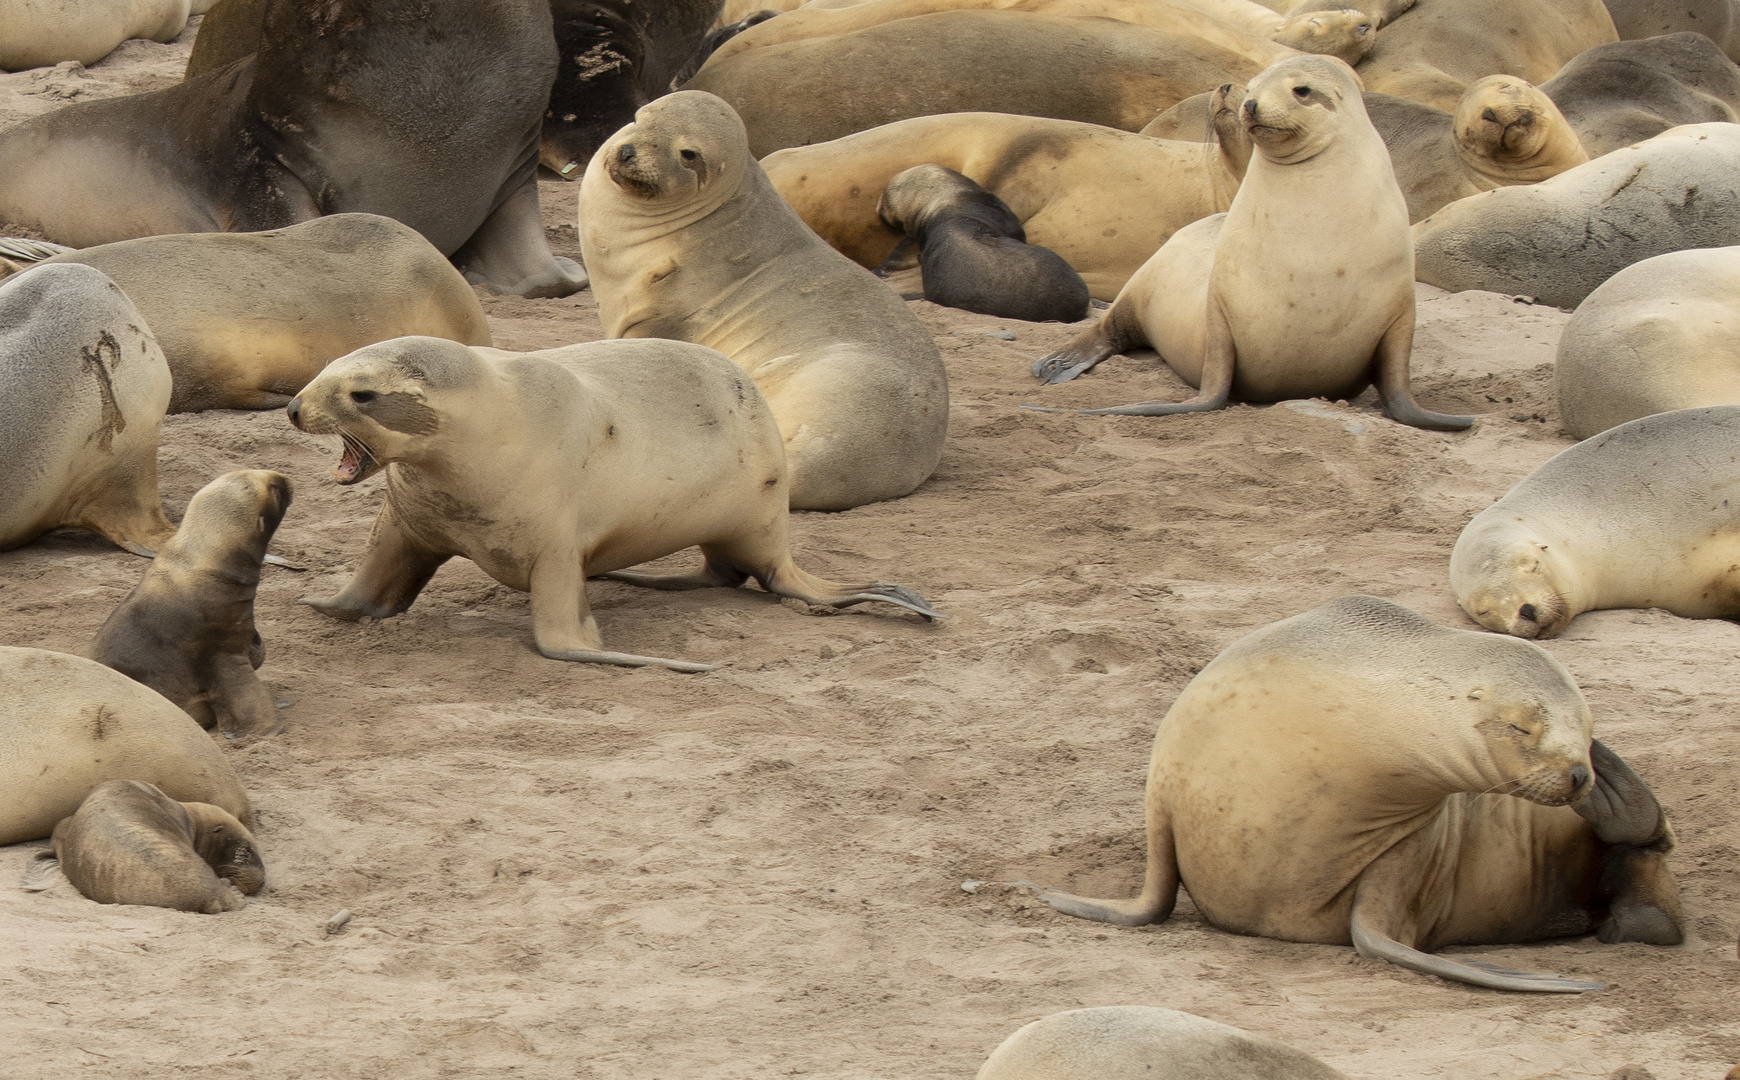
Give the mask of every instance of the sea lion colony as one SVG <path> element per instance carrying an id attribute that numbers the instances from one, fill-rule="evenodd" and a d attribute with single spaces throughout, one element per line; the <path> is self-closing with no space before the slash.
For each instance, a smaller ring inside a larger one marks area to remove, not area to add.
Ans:
<path id="1" fill-rule="evenodd" d="M 1583 439 L 1467 524 L 1439 583 L 1484 631 L 1449 628 L 1371 596 L 1334 601 L 1244 636 L 1191 681 L 1159 723 L 1147 785 L 1148 869 L 1138 898 L 1096 901 L 1044 886 L 1037 895 L 1064 913 L 1129 927 L 1167 919 L 1184 888 L 1207 924 L 1244 935 L 1333 946 L 1473 987 L 1578 994 L 1604 988 L 1599 950 L 1574 978 L 1513 970 L 1435 950 L 1579 936 L 1676 947 L 1707 913 L 1680 901 L 1674 806 L 1609 748 L 1573 674 L 1538 645 L 1586 609 L 1655 606 L 1700 619 L 1740 616 L 1730 360 L 1740 314 L 1716 286 L 1740 239 L 1740 82 L 1724 22 L 1579 0 L 1244 4 L 1241 0 L 815 1 L 761 18 L 720 4 L 218 0 L 176 86 L 65 106 L 1 129 L 0 290 L 0 548 L 0 579 L 53 529 L 89 529 L 127 550 L 101 555 L 138 581 L 81 649 L 0 648 L 0 841 L 45 841 L 26 887 L 53 893 L 53 866 L 90 899 L 216 913 L 272 901 L 273 822 L 257 822 L 233 759 L 265 740 L 298 742 L 268 683 L 275 646 L 255 628 L 263 576 L 311 571 L 340 589 L 305 601 L 354 637 L 407 610 L 448 559 L 461 555 L 531 604 L 508 634 L 549 660 L 703 673 L 732 658 L 726 641 L 696 661 L 606 650 L 585 582 L 599 576 L 660 590 L 760 588 L 821 612 L 878 601 L 894 633 L 963 635 L 908 584 L 839 584 L 801 569 L 815 516 L 921 497 L 949 461 L 949 366 L 902 294 L 1004 317 L 1083 321 L 999 407 L 1011 426 L 1051 424 L 1053 389 L 1115 355 L 1149 347 L 1197 396 L 1108 409 L 1129 439 L 1209 438 L 1216 421 L 1168 415 L 1311 398 L 1349 425 L 1406 424 L 1450 448 L 1483 418 L 1435 411 L 1410 389 L 1417 280 L 1576 307 L 1557 374 L 1565 428 Z M 212 478 L 171 525 L 158 492 L 158 449 L 187 434 L 167 413 L 283 408 L 278 427 L 339 438 L 338 485 L 385 477 L 355 573 L 266 554 L 280 523 L 296 519 L 289 478 L 257 467 Z M 1241 1076 L 1271 1079 L 1342 1075 L 1302 1053 L 1191 1016 L 1135 1007 L 1056 1016 L 1010 1037 L 980 1077 Z M 201 5 L 0 3 L 0 66 L 91 63 L 128 36 L 172 41 Z M 589 284 L 608 340 L 513 352 L 490 348 L 498 294 L 553 304 Z M 579 187 L 578 264 L 553 252 L 539 208 L 538 163 Z M 629 569 L 698 546 L 700 570 Z M 794 613 L 762 610 L 736 636 L 769 634 Z"/>

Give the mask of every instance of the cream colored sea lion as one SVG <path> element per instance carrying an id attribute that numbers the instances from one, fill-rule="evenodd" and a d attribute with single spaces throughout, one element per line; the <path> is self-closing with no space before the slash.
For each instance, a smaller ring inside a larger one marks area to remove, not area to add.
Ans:
<path id="1" fill-rule="evenodd" d="M 911 117 L 958 112 L 999 112 L 1080 121 L 1137 132 L 1159 112 L 1184 98 L 1228 82 L 1244 82 L 1265 65 L 1244 54 L 1209 44 L 1195 35 L 1170 33 L 1107 19 L 1070 18 L 1013 11 L 962 10 L 916 16 L 846 34 L 767 46 L 708 62 L 684 87 L 719 95 L 739 113 L 748 131 L 749 150 L 757 159 L 782 148 L 825 141 Z M 802 95 L 785 88 L 803 86 Z"/>
<path id="2" fill-rule="evenodd" d="M 1609 153 L 1535 185 L 1502 188 L 1453 202 L 1413 227 L 1417 279 L 1453 291 L 1476 289 L 1530 296 L 1555 307 L 1574 308 L 1600 284 L 1630 264 L 1671 251 L 1740 244 L 1740 216 L 1731 211 L 1740 201 L 1740 124 L 1714 123 L 1678 127 L 1639 144 Z"/>
<path id="3" fill-rule="evenodd" d="M 1465 613 L 1491 630 L 1527 638 L 1553 638 L 1583 611 L 1618 608 L 1662 608 L 1688 618 L 1721 618 L 1740 614 L 1740 404 L 1658 413 L 1620 425 L 1561 452 L 1468 523 L 1457 540 L 1450 562 L 1450 584 Z"/>
<path id="4" fill-rule="evenodd" d="M 74 61 L 87 66 L 96 63 L 127 39 L 140 38 L 161 42 L 173 41 L 184 29 L 190 14 L 189 0 L 0 0 L 0 71 L 18 71 Z"/>
<path id="5" fill-rule="evenodd" d="M 797 217 L 748 154 L 743 127 L 726 103 L 706 93 L 676 93 L 646 106 L 593 157 L 581 189 L 579 235 L 606 335 L 613 337 L 662 337 L 702 344 L 726 354 L 757 382 L 779 425 L 791 474 L 791 508 L 837 510 L 906 495 L 930 476 L 940 458 L 948 424 L 947 374 L 932 337 L 889 288 L 824 244 Z"/>
<path id="6" fill-rule="evenodd" d="M 289 419 L 302 431 L 340 434 L 345 448 L 334 478 L 352 485 L 386 468 L 386 498 L 355 576 L 336 596 L 309 601 L 318 611 L 343 620 L 386 618 L 404 612 L 443 562 L 464 555 L 505 586 L 531 593 L 533 630 L 540 653 L 553 659 L 698 671 L 709 666 L 605 651 L 585 593 L 586 577 L 603 575 L 654 588 L 736 587 L 753 575 L 769 592 L 838 607 L 879 599 L 936 618 L 921 596 L 899 585 L 845 585 L 817 578 L 794 565 L 789 549 L 788 478 L 773 414 L 747 375 L 712 349 L 666 340 L 593 342 L 529 355 L 473 348 L 432 338 L 406 338 L 367 347 L 333 363 L 288 406 Z M 698 544 L 707 562 L 698 573 L 668 575 L 618 572 Z"/>
<path id="7" fill-rule="evenodd" d="M 1183 1012 L 1138 1005 L 1125 1005 L 1073 1010 L 1052 1014 L 1019 1028 L 994 1050 L 976 1075 L 976 1080 L 1269 1080 L 1346 1080 L 1346 1076 L 1298 1050 L 1244 1031 Z"/>
<path id="8" fill-rule="evenodd" d="M 1414 330 L 1414 288 L 1406 209 L 1381 139 L 1365 114 L 1357 79 L 1347 65 L 1331 57 L 1300 57 L 1278 64 L 1254 79 L 1242 104 L 1243 121 L 1257 150 L 1228 212 L 1180 231 L 1137 273 L 1096 327 L 1034 364 L 1034 374 L 1049 383 L 1067 380 L 1125 349 L 1150 343 L 1179 375 L 1201 392 L 1184 403 L 1154 402 L 1098 410 L 1094 413 L 1159 415 L 1220 409 L 1233 399 L 1262 402 L 1312 396 L 1351 397 L 1375 382 L 1387 413 L 1402 424 L 1441 430 L 1467 429 L 1474 418 L 1429 412 L 1413 401 L 1407 368 Z"/>
<path id="9" fill-rule="evenodd" d="M 44 650 L 0 647 L 0 845 L 49 836 L 56 823 L 74 813 L 90 792 L 107 780 L 134 779 L 150 783 L 178 801 L 212 803 L 251 827 L 254 818 L 243 787 L 217 745 L 187 714 L 156 692 L 90 659 Z"/>
<path id="10" fill-rule="evenodd" d="M 204 727 L 239 734 L 272 734 L 282 729 L 272 694 L 254 673 L 263 661 L 263 645 L 254 624 L 254 600 L 267 547 L 291 500 L 290 481 L 280 473 L 256 470 L 227 473 L 206 485 L 192 499 L 176 533 L 165 543 L 138 586 L 110 614 L 91 645 L 92 658 L 154 689 L 178 705 Z"/>
<path id="11" fill-rule="evenodd" d="M 210 914 L 240 909 L 265 883 L 265 871 L 250 830 L 228 812 L 213 804 L 174 801 L 153 785 L 135 780 L 111 780 L 99 786 L 88 795 L 75 813 L 58 823 L 52 833 L 53 853 L 67 879 L 86 897 L 99 903 L 147 905 Z"/>
<path id="12" fill-rule="evenodd" d="M 1601 284 L 1578 307 L 1561 335 L 1553 372 L 1564 430 L 1582 440 L 1632 420 L 1661 412 L 1718 405 L 1740 405 L 1740 246 L 1675 252 L 1630 265 Z"/>
<path id="13" fill-rule="evenodd" d="M 1094 124 L 994 113 L 957 113 L 908 119 L 823 143 L 780 150 L 760 161 L 771 183 L 811 229 L 861 266 L 879 267 L 901 239 L 876 215 L 877 200 L 891 177 L 921 164 L 937 164 L 965 175 L 1002 200 L 1021 221 L 1029 242 L 1055 251 L 1081 275 L 1094 298 L 1109 301 L 1174 232 L 1190 222 L 1227 209 L 1249 159 L 1250 145 L 1235 112 L 1242 88 L 1221 123 L 1226 137 L 1211 146 L 1146 138 Z"/>
<path id="14" fill-rule="evenodd" d="M 143 318 L 117 286 L 101 272 L 88 266 L 43 266 L 0 282 L 0 481 L 0 551 L 20 546 L 57 527 L 74 526 L 97 532 L 133 552 L 146 555 L 174 531 L 163 514 L 157 484 L 156 461 L 159 430 L 172 387 L 169 369 Z"/>
<path id="15" fill-rule="evenodd" d="M 331 360 L 370 343 L 408 335 L 438 336 L 473 345 L 491 345 L 487 323 L 473 289 L 450 263 L 414 229 L 373 214 L 339 214 L 264 233 L 196 233 L 142 238 L 56 255 L 48 263 L 76 262 L 98 268 L 119 284 L 154 330 L 175 382 L 168 411 L 176 414 L 214 408 L 280 408 Z"/>
<path id="16" fill-rule="evenodd" d="M 1599 989 L 1600 983 L 1522 973 L 1429 954 L 1445 946 L 1512 943 L 1596 932 L 1603 942 L 1680 943 L 1678 888 L 1665 862 L 1674 836 L 1651 792 L 1619 758 L 1592 737 L 1589 709 L 1568 672 L 1542 648 L 1513 638 L 1440 627 L 1388 601 L 1356 595 L 1258 630 L 1230 646 L 1189 683 L 1158 727 L 1147 784 L 1148 859 L 1143 893 L 1133 900 L 1092 900 L 1052 890 L 1040 896 L 1065 914 L 1128 926 L 1167 919 L 1181 882 L 1209 923 L 1229 931 L 1302 942 L 1346 945 L 1413 970 L 1496 989 L 1568 993 Z"/>
<path id="17" fill-rule="evenodd" d="M 1740 69 L 1703 33 L 1683 32 L 1635 41 L 1622 41 L 1590 49 L 1573 59 L 1540 88 L 1558 104 L 1590 155 L 1600 155 L 1647 139 L 1678 125 L 1711 122 L 1735 122 L 1740 116 Z"/>

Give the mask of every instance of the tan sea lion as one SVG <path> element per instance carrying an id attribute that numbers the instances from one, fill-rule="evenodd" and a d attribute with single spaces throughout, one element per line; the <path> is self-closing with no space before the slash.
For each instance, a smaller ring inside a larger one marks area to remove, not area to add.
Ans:
<path id="1" fill-rule="evenodd" d="M 473 289 L 459 272 L 417 232 L 389 218 L 368 214 L 339 214 L 261 233 L 197 233 L 143 238 L 55 255 L 48 263 L 80 263 L 98 268 L 119 284 L 155 332 L 175 384 L 168 411 L 176 414 L 214 408 L 280 408 L 331 360 L 370 343 L 406 335 L 442 336 L 470 345 L 491 345 L 487 322 Z"/>
<path id="2" fill-rule="evenodd" d="M 1570 435 L 1583 440 L 1640 417 L 1682 409 L 1740 403 L 1740 269 L 1740 246 L 1672 252 L 1630 265 L 1597 287 L 1578 307 L 1561 335 L 1553 371 L 1562 424 Z"/>
<path id="3" fill-rule="evenodd" d="M 0 282 L 0 448 L 0 550 L 18 547 L 57 527 L 72 526 L 91 530 L 138 554 L 148 554 L 174 531 L 163 514 L 157 484 L 156 463 L 159 431 L 171 390 L 170 370 L 144 319 L 118 287 L 101 272 L 88 266 L 43 266 Z"/>
<path id="4" fill-rule="evenodd" d="M 594 156 L 582 185 L 578 234 L 608 337 L 663 337 L 705 345 L 727 355 L 755 379 L 780 426 L 791 476 L 791 508 L 839 510 L 908 494 L 932 474 L 947 436 L 948 378 L 932 336 L 889 288 L 821 242 L 786 204 L 748 153 L 743 126 L 725 103 L 709 94 L 684 92 L 648 104 Z"/>
<path id="5" fill-rule="evenodd" d="M 0 71 L 19 71 L 72 61 L 88 66 L 101 60 L 123 42 L 134 37 L 169 43 L 183 32 L 190 14 L 189 0 L 0 0 Z"/>
<path id="6" fill-rule="evenodd" d="M 1265 65 L 1242 53 L 1209 44 L 1195 35 L 1170 33 L 1108 19 L 1071 18 L 1014 11 L 962 10 L 916 16 L 842 35 L 772 45 L 709 61 L 684 87 L 719 95 L 737 111 L 749 132 L 749 152 L 759 159 L 778 149 L 826 141 L 909 117 L 958 112 L 998 112 L 1071 120 L 1136 131 L 1176 101 L 1229 82 L 1245 82 Z"/>
<path id="7" fill-rule="evenodd" d="M 287 407 L 290 420 L 302 431 L 340 435 L 345 449 L 334 478 L 352 485 L 386 468 L 386 498 L 355 576 L 336 596 L 309 601 L 318 611 L 343 620 L 386 618 L 404 612 L 443 562 L 463 555 L 507 587 L 531 593 L 533 630 L 540 653 L 552 659 L 702 671 L 710 666 L 606 651 L 586 598 L 585 578 L 602 575 L 653 588 L 736 587 L 753 575 L 768 592 L 837 607 L 878 599 L 936 617 L 919 595 L 899 585 L 845 585 L 814 577 L 795 566 L 789 550 L 788 475 L 773 414 L 746 374 L 712 349 L 666 340 L 593 342 L 529 355 L 471 348 L 433 338 L 405 338 L 368 347 L 334 362 Z M 624 569 L 698 544 L 707 562 L 692 574 L 622 573 Z"/>
<path id="8" fill-rule="evenodd" d="M 1509 75 L 1492 75 L 1472 83 L 1462 95 L 1453 114 L 1454 135 L 1453 146 L 1478 185 L 1490 187 L 1537 183 L 1590 160 L 1577 136 L 1550 97 L 1525 80 Z"/>
<path id="9" fill-rule="evenodd" d="M 1665 862 L 1674 836 L 1648 787 L 1591 734 L 1590 710 L 1568 672 L 1539 646 L 1512 638 L 1440 627 L 1389 601 L 1356 595 L 1255 631 L 1224 651 L 1190 682 L 1159 725 L 1146 786 L 1148 859 L 1143 893 L 1133 900 L 1093 900 L 1051 890 L 1040 897 L 1066 914 L 1133 927 L 1168 918 L 1181 882 L 1210 923 L 1225 930 L 1292 941 L 1343 945 L 1416 971 L 1496 989 L 1580 993 L 1603 984 L 1524 973 L 1430 954 L 1446 946 L 1514 943 L 1595 932 L 1603 942 L 1680 943 L 1678 888 Z"/>
<path id="10" fill-rule="evenodd" d="M 150 783 L 178 801 L 214 803 L 250 827 L 254 820 L 246 793 L 220 748 L 187 714 L 156 692 L 90 659 L 44 650 L 0 647 L 0 845 L 47 837 L 59 821 L 73 814 L 91 791 L 107 780 L 134 779 Z"/>
<path id="11" fill-rule="evenodd" d="M 290 481 L 280 473 L 256 470 L 225 473 L 194 495 L 176 533 L 163 545 L 141 582 L 106 619 L 90 649 L 92 658 L 163 694 L 205 727 L 238 734 L 273 734 L 283 728 L 271 693 L 255 674 L 265 655 L 254 621 L 254 600 L 267 547 L 291 500 Z"/>
<path id="12" fill-rule="evenodd" d="M 1055 251 L 1081 275 L 1094 298 L 1109 301 L 1178 228 L 1229 207 L 1251 152 L 1235 110 L 1243 88 L 1220 124 L 1226 136 L 1213 146 L 1151 139 L 1093 124 L 995 113 L 958 113 L 908 119 L 823 143 L 780 150 L 760 162 L 773 186 L 820 237 L 862 266 L 882 265 L 901 239 L 876 214 L 877 201 L 892 176 L 922 164 L 937 164 L 965 175 L 1002 200 L 1021 221 L 1029 243 Z"/>
<path id="13" fill-rule="evenodd" d="M 1735 122 L 1740 116 L 1740 68 L 1704 33 L 1683 32 L 1633 41 L 1622 41 L 1591 48 L 1570 61 L 1540 89 L 1556 102 L 1590 154 L 1599 155 L 1640 142 L 1678 125 L 1711 122 Z"/>
<path id="14" fill-rule="evenodd" d="M 976 1080 L 1270 1080 L 1347 1080 L 1344 1074 L 1295 1049 L 1236 1028 L 1182 1012 L 1139 1005 L 1126 1005 L 1072 1010 L 1048 1015 L 1017 1030 L 995 1049 L 976 1075 Z"/>
<path id="15" fill-rule="evenodd" d="M 265 872 L 250 830 L 228 812 L 213 804 L 174 801 L 151 784 L 135 780 L 113 780 L 96 787 L 73 814 L 57 824 L 52 834 L 53 852 L 62 873 L 86 897 L 99 903 L 147 905 L 208 914 L 240 909 L 265 883 Z"/>
<path id="16" fill-rule="evenodd" d="M 1740 612 L 1740 404 L 1658 413 L 1620 425 L 1561 452 L 1470 521 L 1457 540 L 1450 562 L 1450 584 L 1465 613 L 1488 629 L 1527 638 L 1553 638 L 1583 611 L 1616 608 L 1662 608 L 1688 618 L 1722 618 Z"/>
<path id="17" fill-rule="evenodd" d="M 1033 365 L 1034 374 L 1049 383 L 1067 380 L 1125 349 L 1150 343 L 1179 375 L 1201 391 L 1184 403 L 1152 402 L 1092 411 L 1099 414 L 1159 415 L 1220 409 L 1233 399 L 1262 402 L 1304 397 L 1350 398 L 1375 382 L 1387 414 L 1401 423 L 1438 430 L 1465 430 L 1474 418 L 1431 412 L 1415 403 L 1407 380 L 1414 325 L 1414 288 L 1406 209 L 1381 139 L 1367 118 L 1353 70 L 1331 57 L 1300 56 L 1267 70 L 1253 81 L 1240 111 L 1257 150 L 1228 212 L 1180 231 L 1139 271 L 1095 327 Z"/>
<path id="18" fill-rule="evenodd" d="M 1686 32 L 1698 33 L 1710 39 L 1732 59 L 1740 60 L 1740 9 L 1735 0 L 1604 0 L 1621 40 L 1643 39 Z"/>

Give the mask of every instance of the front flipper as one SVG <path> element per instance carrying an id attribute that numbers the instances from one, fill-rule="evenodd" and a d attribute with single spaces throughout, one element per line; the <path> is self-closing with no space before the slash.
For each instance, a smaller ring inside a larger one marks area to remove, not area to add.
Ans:
<path id="1" fill-rule="evenodd" d="M 1044 384 L 1055 384 L 1068 381 L 1092 369 L 1105 360 L 1131 345 L 1124 343 L 1114 331 L 1114 310 L 1102 317 L 1094 326 L 1061 348 L 1035 361 L 1032 367 L 1032 374 Z"/>
<path id="2" fill-rule="evenodd" d="M 578 553 L 566 552 L 541 556 L 533 567 L 531 578 L 534 636 L 541 655 L 555 660 L 637 667 L 658 666 L 685 673 L 712 671 L 713 665 L 603 650 L 601 636 L 590 610 L 584 586 L 584 574 Z"/>
<path id="3" fill-rule="evenodd" d="M 1414 330 L 1413 304 L 1409 302 L 1407 314 L 1399 319 L 1387 330 L 1376 351 L 1374 381 L 1385 412 L 1393 420 L 1404 425 L 1427 430 L 1450 431 L 1466 430 L 1472 426 L 1477 417 L 1438 413 L 1425 409 L 1413 398 L 1409 378 L 1409 366 Z"/>
<path id="4" fill-rule="evenodd" d="M 1089 920 L 1117 925 L 1137 926 L 1166 921 L 1175 907 L 1180 879 L 1174 842 L 1168 814 L 1150 791 L 1146 809 L 1147 857 L 1143 890 L 1138 897 L 1125 900 L 1092 899 L 1057 890 L 1042 889 L 1037 897 L 1062 913 Z"/>

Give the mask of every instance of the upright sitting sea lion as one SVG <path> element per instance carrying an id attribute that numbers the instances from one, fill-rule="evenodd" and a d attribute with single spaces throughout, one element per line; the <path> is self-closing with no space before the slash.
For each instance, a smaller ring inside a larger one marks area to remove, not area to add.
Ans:
<path id="1" fill-rule="evenodd" d="M 924 283 L 924 298 L 937 304 L 994 316 L 1031 321 L 1076 321 L 1088 315 L 1090 296 L 1081 276 L 1052 250 L 1028 244 L 1020 222 L 1002 201 L 956 171 L 929 163 L 906 170 L 890 180 L 878 204 L 878 215 L 889 228 L 902 232 L 918 248 Z"/>
<path id="2" fill-rule="evenodd" d="M 204 727 L 240 734 L 272 734 L 282 729 L 272 695 L 254 673 L 263 661 L 263 646 L 254 624 L 254 600 L 267 548 L 291 501 L 290 481 L 280 473 L 256 470 L 230 472 L 205 485 L 191 500 L 178 530 L 163 546 L 141 582 L 108 617 L 91 646 L 92 658 L 154 689 L 184 709 Z"/>
<path id="3" fill-rule="evenodd" d="M 1133 900 L 1094 900 L 1053 891 L 1040 896 L 1064 913 L 1128 926 L 1166 920 L 1182 883 L 1209 923 L 1232 932 L 1321 944 L 1353 944 L 1362 954 L 1456 981 L 1517 991 L 1582 992 L 1603 984 L 1510 971 L 1429 954 L 1445 946 L 1523 942 L 1595 931 L 1603 942 L 1680 943 L 1678 888 L 1664 860 L 1674 837 L 1652 793 L 1614 753 L 1592 739 L 1590 710 L 1568 672 L 1539 646 L 1510 638 L 1440 627 L 1388 601 L 1356 595 L 1265 627 L 1231 645 L 1189 683 L 1158 727 L 1147 784 L 1147 868 L 1142 894 Z"/>
<path id="4" fill-rule="evenodd" d="M 1291 1047 L 1191 1014 L 1147 1006 L 1127 1005 L 1072 1010 L 1053 1014 L 1023 1026 L 998 1046 L 977 1073 L 976 1080 L 1262 1080 L 1348 1080 L 1342 1073 Z"/>
<path id="5" fill-rule="evenodd" d="M 254 820 L 246 793 L 220 748 L 187 714 L 156 692 L 99 663 L 78 656 L 35 649 L 0 647 L 0 846 L 49 836 L 57 822 L 73 814 L 91 791 L 108 780 L 133 779 L 154 785 L 175 800 L 215 804 L 250 827 Z"/>
<path id="6" fill-rule="evenodd" d="M 584 590 L 586 577 L 604 575 L 655 588 L 736 587 L 753 575 L 768 591 L 837 607 L 878 599 L 936 617 L 921 597 L 900 585 L 833 583 L 808 574 L 792 563 L 788 535 L 788 481 L 778 430 L 767 404 L 743 372 L 712 350 L 668 340 L 595 342 L 528 355 L 470 348 L 438 339 L 405 338 L 368 347 L 334 362 L 287 407 L 291 422 L 304 431 L 340 434 L 345 448 L 334 478 L 351 485 L 387 468 L 386 498 L 355 576 L 337 595 L 309 603 L 335 619 L 387 618 L 405 611 L 443 562 L 465 555 L 504 586 L 530 593 L 537 648 L 552 659 L 698 671 L 707 665 L 605 651 Z M 707 564 L 695 574 L 664 575 L 618 571 L 699 544 Z"/>
<path id="7" fill-rule="evenodd" d="M 79 263 L 98 268 L 119 284 L 155 332 L 174 379 L 168 412 L 190 412 L 213 408 L 280 408 L 332 359 L 377 341 L 413 334 L 446 337 L 469 345 L 492 343 L 482 308 L 464 277 L 419 234 L 394 220 L 370 214 L 337 214 L 266 233 L 196 233 L 142 238 L 55 255 L 47 263 Z"/>
<path id="8" fill-rule="evenodd" d="M 1416 270 L 1419 280 L 1453 291 L 1476 289 L 1530 296 L 1551 305 L 1572 309 L 1603 282 L 1630 264 L 1671 251 L 1740 244 L 1740 216 L 1731 211 L 1740 200 L 1740 124 L 1712 123 L 1677 127 L 1636 145 L 1609 153 L 1535 185 L 1501 188 L 1454 202 L 1413 227 Z"/>
<path id="9" fill-rule="evenodd" d="M 917 165 L 937 164 L 963 174 L 1003 201 L 1022 223 L 1029 243 L 1053 250 L 1081 275 L 1094 298 L 1111 301 L 1133 273 L 1180 227 L 1228 208 L 1250 157 L 1250 144 L 1235 111 L 1243 89 L 1222 118 L 1220 141 L 1210 146 L 1148 138 L 1094 124 L 997 113 L 955 113 L 904 120 L 823 143 L 780 150 L 759 162 L 773 185 L 810 228 L 840 252 L 867 268 L 881 265 L 902 238 L 883 223 L 875 211 L 880 194 L 893 176 Z"/>
<path id="10" fill-rule="evenodd" d="M 1740 246 L 1675 252 L 1634 263 L 1600 285 L 1579 305 L 1561 336 L 1553 371 L 1562 423 L 1569 434 L 1583 440 L 1632 420 L 1658 413 L 1717 405 L 1740 405 Z"/>
<path id="11" fill-rule="evenodd" d="M 1662 608 L 1688 618 L 1719 618 L 1740 615 L 1740 404 L 1658 413 L 1620 425 L 1561 452 L 1470 521 L 1457 540 L 1450 562 L 1450 584 L 1464 612 L 1488 629 L 1525 638 L 1553 638 L 1583 611 L 1618 608 Z"/>
<path id="12" fill-rule="evenodd" d="M 171 376 L 164 357 L 139 313 L 112 280 L 92 267 L 55 265 L 37 268 L 0 282 L 0 551 L 20 546 L 59 526 L 75 526 L 97 532 L 135 553 L 147 554 L 174 531 L 162 513 L 156 469 L 159 430 L 171 392 Z"/>
<path id="13" fill-rule="evenodd" d="M 702 344 L 722 352 L 750 374 L 767 399 L 785 441 L 793 509 L 843 509 L 908 494 L 930 475 L 940 459 L 948 422 L 947 374 L 932 337 L 888 287 L 820 241 L 785 203 L 748 152 L 743 126 L 727 104 L 708 94 L 684 91 L 647 105 L 593 157 L 581 190 L 579 233 L 605 332 L 609 337 L 662 337 Z"/>
<path id="14" fill-rule="evenodd" d="M 259 52 L 163 90 L 72 105 L 0 131 L 0 219 L 35 228 L 50 240 L 81 248 L 151 235 L 276 229 L 335 212 L 367 212 L 392 217 L 419 231 L 477 285 L 527 296 L 566 296 L 586 283 L 578 265 L 552 256 L 543 232 L 535 178 L 541 120 L 558 63 L 547 0 L 267 0 Z"/>
<path id="15" fill-rule="evenodd" d="M 148 905 L 209 914 L 239 909 L 264 886 L 265 873 L 250 830 L 227 811 L 207 803 L 175 801 L 151 784 L 135 780 L 113 780 L 100 785 L 83 801 L 76 813 L 58 823 L 53 832 L 53 853 L 66 877 L 83 895 L 99 903 Z"/>
<path id="16" fill-rule="evenodd" d="M 73 61 L 88 66 L 96 63 L 127 39 L 140 38 L 161 42 L 173 41 L 184 29 L 190 14 L 189 0 L 0 0 L 0 71 L 19 71 Z"/>
<path id="17" fill-rule="evenodd" d="M 1049 383 L 1067 380 L 1125 349 L 1150 343 L 1179 375 L 1201 392 L 1184 403 L 1150 402 L 1093 412 L 1129 415 L 1159 415 L 1220 409 L 1233 399 L 1262 402 L 1312 396 L 1351 397 L 1375 382 L 1387 413 L 1401 423 L 1441 430 L 1464 430 L 1474 418 L 1429 412 L 1414 402 L 1407 379 L 1414 324 L 1413 270 L 1406 209 L 1381 139 L 1365 114 L 1356 76 L 1341 60 L 1311 56 L 1284 61 L 1254 79 L 1242 104 L 1242 120 L 1257 150 L 1228 214 L 1199 222 L 1175 234 L 1130 282 L 1095 327 L 1034 365 L 1034 374 Z"/>
<path id="18" fill-rule="evenodd" d="M 1590 154 L 1599 155 L 1639 142 L 1679 125 L 1710 122 L 1734 122 L 1740 114 L 1740 69 L 1703 33 L 1683 32 L 1640 40 L 1616 42 L 1590 49 L 1570 61 L 1540 89 L 1556 102 Z"/>

